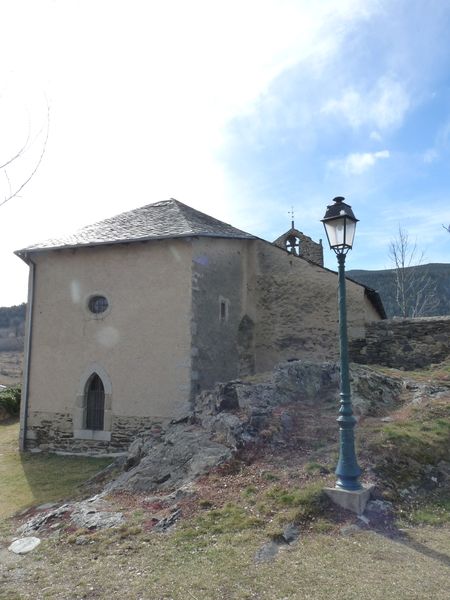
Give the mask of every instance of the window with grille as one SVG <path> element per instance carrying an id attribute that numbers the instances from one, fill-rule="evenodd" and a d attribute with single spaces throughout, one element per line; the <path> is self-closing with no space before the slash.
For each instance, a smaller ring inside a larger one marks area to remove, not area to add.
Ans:
<path id="1" fill-rule="evenodd" d="M 95 373 L 90 379 L 87 384 L 86 391 L 86 429 L 93 430 L 103 430 L 104 426 L 105 393 L 103 383 L 100 377 Z"/>
<path id="2" fill-rule="evenodd" d="M 95 314 L 100 314 L 104 312 L 108 309 L 109 304 L 107 298 L 101 295 L 95 295 L 90 297 L 88 303 L 88 307 L 91 312 Z"/>

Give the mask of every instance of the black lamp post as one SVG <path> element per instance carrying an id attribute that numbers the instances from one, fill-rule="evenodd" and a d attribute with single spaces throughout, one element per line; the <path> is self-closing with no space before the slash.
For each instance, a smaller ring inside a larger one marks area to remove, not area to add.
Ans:
<path id="1" fill-rule="evenodd" d="M 345 267 L 345 260 L 347 252 L 352 248 L 357 221 L 350 206 L 344 202 L 345 198 L 341 197 L 335 197 L 332 205 L 328 206 L 323 222 L 330 247 L 336 253 L 339 267 L 339 323 L 341 368 L 340 373 L 340 405 L 338 421 L 340 429 L 340 448 L 338 465 L 335 472 L 337 476 L 336 487 L 347 491 L 361 490 L 362 488 L 359 478 L 361 471 L 356 458 L 354 438 L 354 429 L 356 422 L 352 408 L 349 371 L 346 302 Z"/>

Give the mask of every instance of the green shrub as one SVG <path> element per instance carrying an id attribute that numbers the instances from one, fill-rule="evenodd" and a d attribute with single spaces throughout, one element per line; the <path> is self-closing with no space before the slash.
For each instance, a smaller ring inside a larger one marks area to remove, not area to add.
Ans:
<path id="1" fill-rule="evenodd" d="M 5 410 L 7 414 L 11 416 L 15 416 L 19 415 L 20 411 L 21 389 L 21 385 L 17 385 L 6 389 L 0 392 L 0 409 Z"/>

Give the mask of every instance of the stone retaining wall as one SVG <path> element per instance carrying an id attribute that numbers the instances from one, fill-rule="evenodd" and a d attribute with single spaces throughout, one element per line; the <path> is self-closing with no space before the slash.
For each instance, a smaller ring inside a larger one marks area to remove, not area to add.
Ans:
<path id="1" fill-rule="evenodd" d="M 350 358 L 355 362 L 365 364 L 378 364 L 394 368 L 416 369 L 441 362 L 450 356 L 450 316 L 433 317 L 410 319 L 392 319 L 374 322 L 366 324 L 366 338 L 350 341 Z"/>

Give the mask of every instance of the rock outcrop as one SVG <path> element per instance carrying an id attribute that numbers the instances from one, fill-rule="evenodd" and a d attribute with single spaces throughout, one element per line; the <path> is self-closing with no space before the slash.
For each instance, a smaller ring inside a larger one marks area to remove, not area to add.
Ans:
<path id="1" fill-rule="evenodd" d="M 304 430 L 311 427 L 310 421 L 315 413 L 327 412 L 334 436 L 339 393 L 339 367 L 333 363 L 317 363 L 295 360 L 283 363 L 276 367 L 273 372 L 263 375 L 216 385 L 213 390 L 202 392 L 196 399 L 191 411 L 180 421 L 170 424 L 156 440 L 154 436 L 141 436 L 130 445 L 122 474 L 107 486 L 107 491 L 120 490 L 144 491 L 176 489 L 231 458 L 233 453 L 247 444 L 264 441 L 276 446 L 293 444 Z M 381 415 L 396 403 L 403 385 L 397 380 L 382 376 L 370 369 L 355 365 L 352 369 L 353 389 L 356 413 L 362 415 Z"/>

